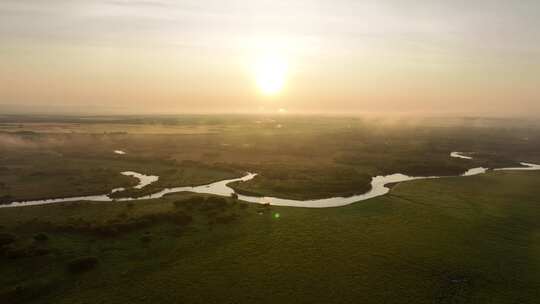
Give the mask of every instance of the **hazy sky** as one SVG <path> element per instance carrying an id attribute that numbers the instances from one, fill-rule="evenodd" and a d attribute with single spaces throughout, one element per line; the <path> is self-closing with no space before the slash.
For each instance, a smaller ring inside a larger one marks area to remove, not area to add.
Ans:
<path id="1" fill-rule="evenodd" d="M 25 105 L 35 109 L 47 107 L 80 110 L 150 113 L 212 112 L 218 111 L 239 112 L 273 111 L 283 107 L 292 112 L 422 112 L 501 115 L 512 114 L 540 114 L 540 0 L 480 0 L 475 1 L 415 0 L 299 0 L 295 1 L 223 0 L 0 0 L 0 104 Z M 278 56 L 287 63 L 285 86 L 279 94 L 267 97 L 258 90 L 254 69 L 259 59 L 269 54 Z"/>

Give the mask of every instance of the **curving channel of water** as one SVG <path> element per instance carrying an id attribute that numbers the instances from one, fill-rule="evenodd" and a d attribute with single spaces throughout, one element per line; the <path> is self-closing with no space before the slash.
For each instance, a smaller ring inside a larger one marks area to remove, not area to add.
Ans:
<path id="1" fill-rule="evenodd" d="M 470 160 L 474 159 L 470 156 L 469 156 L 462 154 L 465 152 L 451 152 L 450 157 Z"/>
<path id="2" fill-rule="evenodd" d="M 447 178 L 453 176 L 433 176 L 419 177 L 409 176 L 400 173 L 383 176 L 376 176 L 372 178 L 371 185 L 371 190 L 363 194 L 346 197 L 333 197 L 324 199 L 306 200 L 300 200 L 286 199 L 274 197 L 257 197 L 238 194 L 240 200 L 253 203 L 295 207 L 316 208 L 340 207 L 384 195 L 390 191 L 388 185 L 407 181 L 426 179 Z M 106 202 L 115 201 L 131 201 L 140 200 L 157 199 L 171 193 L 188 192 L 226 196 L 231 196 L 235 191 L 227 185 L 239 181 L 244 182 L 253 179 L 257 174 L 248 172 L 245 176 L 238 178 L 220 181 L 206 185 L 191 187 L 182 187 L 168 188 L 153 194 L 144 197 L 115 199 L 110 198 L 109 194 L 66 198 L 17 202 L 13 202 L 9 204 L 0 205 L 0 208 L 30 206 L 50 204 L 63 202 L 86 201 Z M 140 182 L 135 188 L 140 189 L 153 182 L 157 181 L 159 177 L 155 176 L 149 176 L 134 172 L 122 172 L 122 174 L 138 178 Z M 521 163 L 522 167 L 505 168 L 493 169 L 498 171 L 521 170 L 540 170 L 540 165 L 528 163 Z M 470 169 L 460 176 L 471 176 L 485 173 L 490 169 L 479 167 Z M 450 157 L 465 159 L 472 159 L 472 157 L 464 155 L 459 152 L 451 152 Z M 113 189 L 111 193 L 125 190 L 122 188 Z"/>
<path id="3" fill-rule="evenodd" d="M 150 175 L 146 175 L 131 171 L 124 171 L 126 172 L 121 172 L 122 175 L 134 177 L 134 178 L 139 179 L 139 184 L 133 187 L 136 189 L 141 189 L 146 186 L 159 180 L 159 177 L 157 176 Z"/>

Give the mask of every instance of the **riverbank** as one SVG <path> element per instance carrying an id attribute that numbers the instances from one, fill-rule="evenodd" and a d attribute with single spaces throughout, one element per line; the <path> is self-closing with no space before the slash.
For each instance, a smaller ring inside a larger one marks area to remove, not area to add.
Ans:
<path id="1" fill-rule="evenodd" d="M 248 173 L 244 176 L 239 178 L 220 181 L 205 185 L 193 187 L 183 187 L 167 188 L 155 193 L 144 196 L 133 198 L 126 197 L 117 199 L 113 197 L 118 193 L 124 191 L 118 188 L 112 190 L 110 194 L 106 195 L 43 200 L 14 202 L 2 205 L 0 207 L 7 208 L 53 204 L 65 202 L 84 201 L 96 201 L 100 202 L 121 201 L 130 201 L 150 199 L 158 199 L 170 194 L 182 192 L 191 192 L 229 197 L 234 196 L 242 201 L 260 204 L 292 207 L 315 208 L 324 208 L 339 207 L 385 195 L 390 192 L 390 185 L 414 180 L 448 178 L 453 176 L 409 176 L 400 173 L 383 176 L 376 176 L 372 178 L 370 185 L 370 190 L 362 194 L 348 196 L 346 197 L 334 197 L 322 199 L 302 200 L 287 199 L 267 196 L 252 196 L 236 192 L 230 185 L 236 183 L 243 183 L 253 180 L 258 174 Z M 141 189 L 150 184 L 159 180 L 158 176 L 150 176 L 130 171 L 122 172 L 122 175 L 135 177 L 139 179 L 139 184 L 133 187 L 136 189 Z M 531 171 L 540 170 L 540 165 L 522 162 L 520 167 L 496 168 L 497 171 L 513 171 L 520 170 Z M 456 177 L 468 177 L 486 173 L 488 169 L 480 167 L 469 169 L 464 173 Z M 458 152 L 451 152 L 449 157 L 460 158 L 465 158 Z M 469 156 L 468 161 L 473 159 Z"/>

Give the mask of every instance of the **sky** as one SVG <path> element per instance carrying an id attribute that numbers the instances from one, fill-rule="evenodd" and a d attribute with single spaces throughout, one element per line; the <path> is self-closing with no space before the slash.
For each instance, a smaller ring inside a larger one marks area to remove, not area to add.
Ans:
<path id="1" fill-rule="evenodd" d="M 0 0 L 0 104 L 22 109 L 67 112 L 164 114 L 220 112 L 243 113 L 285 111 L 292 113 L 411 113 L 506 116 L 540 114 L 540 0 L 505 1 L 499 0 L 455 1 L 433 0 L 299 0 L 295 1 L 227 0 Z M 270 95 L 261 83 L 274 89 Z"/>

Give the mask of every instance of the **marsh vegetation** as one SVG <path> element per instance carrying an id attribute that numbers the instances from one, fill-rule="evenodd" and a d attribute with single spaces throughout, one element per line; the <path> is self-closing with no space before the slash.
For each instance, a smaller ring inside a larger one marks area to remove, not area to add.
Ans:
<path id="1" fill-rule="evenodd" d="M 538 160 L 537 148 L 540 144 L 539 128 L 533 123 L 481 120 L 434 119 L 430 120 L 377 120 L 373 119 L 291 116 L 267 117 L 239 116 L 179 116 L 181 117 L 128 118 L 108 119 L 106 124 L 97 118 L 74 122 L 75 118 L 58 122 L 59 118 L 18 118 L 20 123 L 14 124 L 9 116 L 0 126 L 0 141 L 3 147 L 0 157 L 0 199 L 5 202 L 9 201 L 108 193 L 113 188 L 126 187 L 128 191 L 114 193 L 115 198 L 143 196 L 169 187 L 203 185 L 215 181 L 241 176 L 245 171 L 257 172 L 258 176 L 251 182 L 233 185 L 238 192 L 287 198 L 308 199 L 365 193 L 373 176 L 400 173 L 415 176 L 444 175 L 458 175 L 473 167 L 517 167 L 521 161 L 534 162 Z M 137 179 L 119 175 L 123 171 L 133 171 L 161 177 L 159 181 L 141 189 L 133 189 Z M 468 161 L 449 157 L 450 151 L 474 151 L 475 159 Z M 111 152 L 119 147 L 131 153 L 120 156 Z M 115 130 L 136 130 L 137 132 L 109 132 Z M 149 134 L 145 132 L 145 126 L 157 133 Z M 78 133 L 64 133 L 73 129 L 75 124 Z"/>
<path id="2" fill-rule="evenodd" d="M 391 194 L 344 207 L 319 210 L 248 204 L 233 197 L 178 193 L 155 200 L 127 202 L 74 202 L 55 205 L 0 209 L 0 303 L 149 303 L 220 303 L 224 300 L 237 303 L 293 303 L 299 298 L 311 303 L 533 303 L 538 299 L 540 242 L 539 173 L 498 171 L 474 177 L 415 181 L 394 185 Z M 371 176 L 399 172 L 415 175 L 458 175 L 473 167 L 518 167 L 520 161 L 539 163 L 540 131 L 534 123 L 469 119 L 406 121 L 321 117 L 188 116 L 184 117 L 136 117 L 108 119 L 106 125 L 99 119 L 6 117 L 0 127 L 0 195 L 4 201 L 105 193 L 121 186 L 130 190 L 116 193 L 117 197 L 137 196 L 171 186 L 198 185 L 242 175 L 246 170 L 260 173 L 257 179 L 233 186 L 240 192 L 294 198 L 316 198 L 365 192 Z M 132 189 L 139 181 L 121 174 L 125 170 L 160 176 L 160 180 L 141 189 Z M 449 158 L 450 151 L 475 151 L 473 160 Z M 116 155 L 114 149 L 129 152 Z"/>

